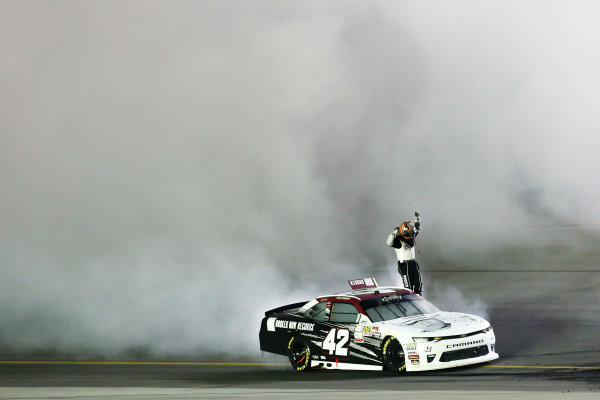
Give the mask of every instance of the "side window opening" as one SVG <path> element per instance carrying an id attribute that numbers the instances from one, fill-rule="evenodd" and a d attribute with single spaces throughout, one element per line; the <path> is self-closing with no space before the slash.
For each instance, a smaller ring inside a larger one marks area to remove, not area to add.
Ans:
<path id="1" fill-rule="evenodd" d="M 321 302 L 316 304 L 306 312 L 305 317 L 319 322 L 323 322 L 326 321 L 326 312 L 325 314 L 326 306 L 326 302 Z"/>
<path id="2" fill-rule="evenodd" d="M 357 310 L 352 304 L 344 303 L 333 303 L 330 318 L 330 322 L 345 323 L 357 323 L 360 315 Z"/>

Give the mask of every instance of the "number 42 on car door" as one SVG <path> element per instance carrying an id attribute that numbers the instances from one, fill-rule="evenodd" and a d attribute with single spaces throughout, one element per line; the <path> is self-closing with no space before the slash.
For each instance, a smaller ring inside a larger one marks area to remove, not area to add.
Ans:
<path id="1" fill-rule="evenodd" d="M 323 349 L 328 351 L 330 356 L 341 357 L 347 357 L 349 352 L 349 345 L 350 333 L 348 329 L 338 328 L 332 328 L 328 333 L 323 341 L 322 346 Z"/>

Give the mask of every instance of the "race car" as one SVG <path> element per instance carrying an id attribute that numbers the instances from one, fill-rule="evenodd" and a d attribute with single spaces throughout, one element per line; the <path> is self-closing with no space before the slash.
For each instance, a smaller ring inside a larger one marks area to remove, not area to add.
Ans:
<path id="1" fill-rule="evenodd" d="M 261 351 L 288 356 L 292 367 L 298 371 L 307 371 L 314 368 L 349 370 L 389 370 L 398 372 L 434 370 L 488 362 L 499 357 L 495 350 L 495 336 L 490 323 L 477 316 L 462 313 L 441 311 L 423 297 L 404 288 L 392 287 L 378 287 L 374 278 L 363 278 L 348 281 L 353 291 L 319 297 L 311 301 L 292 304 L 267 311 L 262 321 L 259 335 Z"/>

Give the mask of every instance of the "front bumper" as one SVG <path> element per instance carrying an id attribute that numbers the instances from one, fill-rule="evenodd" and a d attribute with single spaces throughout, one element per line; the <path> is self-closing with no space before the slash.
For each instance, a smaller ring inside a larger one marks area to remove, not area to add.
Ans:
<path id="1" fill-rule="evenodd" d="M 492 329 L 487 332 L 462 338 L 444 339 L 422 343 L 407 343 L 403 344 L 406 360 L 406 371 L 423 371 L 450 368 L 488 362 L 498 358 L 499 356 L 495 351 L 495 337 Z"/>

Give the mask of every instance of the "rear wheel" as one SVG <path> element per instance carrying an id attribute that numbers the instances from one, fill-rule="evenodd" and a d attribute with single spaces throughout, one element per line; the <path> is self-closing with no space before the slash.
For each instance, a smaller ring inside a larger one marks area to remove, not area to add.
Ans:
<path id="1" fill-rule="evenodd" d="M 310 370 L 310 363 L 311 359 L 310 348 L 307 342 L 299 337 L 295 336 L 290 339 L 288 344 L 288 348 L 287 352 L 292 366 L 296 371 L 304 372 L 305 371 Z"/>
<path id="2" fill-rule="evenodd" d="M 395 372 L 405 372 L 406 368 L 405 354 L 401 345 L 396 338 L 390 336 L 384 340 L 382 348 L 383 363 L 385 368 L 391 370 Z"/>

